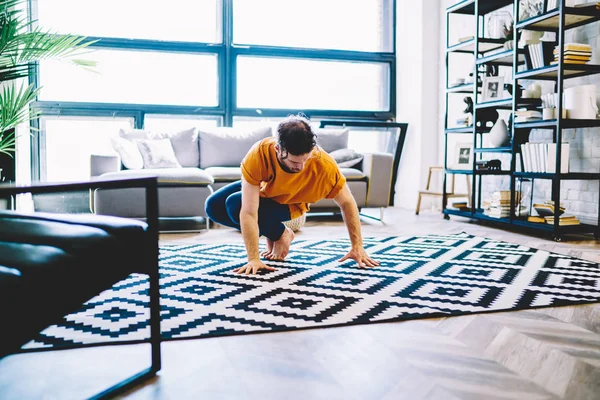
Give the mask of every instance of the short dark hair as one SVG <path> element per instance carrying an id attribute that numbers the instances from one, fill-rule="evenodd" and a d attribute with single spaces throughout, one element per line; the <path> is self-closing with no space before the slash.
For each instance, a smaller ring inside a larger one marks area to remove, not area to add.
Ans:
<path id="1" fill-rule="evenodd" d="M 278 143 L 282 152 L 286 152 L 296 156 L 310 153 L 316 145 L 316 134 L 313 132 L 311 127 L 307 118 L 301 115 L 293 115 L 288 117 L 278 125 L 277 132 L 278 133 L 277 137 Z"/>

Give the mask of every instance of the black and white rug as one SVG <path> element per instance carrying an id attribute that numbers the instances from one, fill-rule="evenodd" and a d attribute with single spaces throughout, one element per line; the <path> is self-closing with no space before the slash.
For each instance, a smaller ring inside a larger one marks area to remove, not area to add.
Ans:
<path id="1" fill-rule="evenodd" d="M 235 275 L 232 270 L 244 264 L 246 258 L 243 243 L 221 244 L 166 245 L 160 248 L 162 329 L 165 340 L 356 324 L 529 308 L 600 302 L 600 269 L 598 264 L 513 244 L 462 234 L 432 236 L 365 238 L 365 249 L 381 263 L 380 267 L 368 270 L 357 269 L 353 261 L 337 262 L 349 248 L 349 239 L 295 242 L 286 261 L 268 263 L 278 270 L 255 276 Z M 120 342 L 138 342 L 149 338 L 148 313 L 148 284 L 144 275 L 133 275 L 90 301 L 78 312 L 68 315 L 61 324 L 48 328 L 22 349 L 57 348 Z"/>

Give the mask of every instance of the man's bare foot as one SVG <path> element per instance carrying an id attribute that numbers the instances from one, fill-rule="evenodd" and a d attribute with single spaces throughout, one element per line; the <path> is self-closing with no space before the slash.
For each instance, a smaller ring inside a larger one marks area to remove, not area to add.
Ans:
<path id="1" fill-rule="evenodd" d="M 261 253 L 260 256 L 265 258 L 268 259 L 272 254 L 273 248 L 273 244 L 274 242 L 268 238 L 266 238 L 267 245 L 266 250 Z"/>
<path id="2" fill-rule="evenodd" d="M 286 227 L 283 234 L 278 240 L 273 243 L 273 247 L 270 258 L 268 256 L 267 259 L 272 260 L 278 260 L 283 261 L 289 252 L 290 246 L 295 237 L 294 232 L 290 228 Z"/>

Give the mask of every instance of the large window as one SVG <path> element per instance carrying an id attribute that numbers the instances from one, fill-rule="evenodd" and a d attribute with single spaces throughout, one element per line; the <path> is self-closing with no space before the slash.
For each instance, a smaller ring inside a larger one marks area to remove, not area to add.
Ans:
<path id="1" fill-rule="evenodd" d="M 395 118 L 396 65 L 394 17 L 396 0 L 174 0 L 167 2 L 143 0 L 31 0 L 32 14 L 39 26 L 52 32 L 84 35 L 96 40 L 82 57 L 98 62 L 92 71 L 61 61 L 40 62 L 37 83 L 42 86 L 39 99 L 34 105 L 42 114 L 32 156 L 39 166 L 33 173 L 33 179 L 62 180 L 69 177 L 83 179 L 88 172 L 88 157 L 91 152 L 106 151 L 107 137 L 116 133 L 123 125 L 159 131 L 176 131 L 190 127 L 232 126 L 235 122 L 263 120 L 275 121 L 292 113 L 304 112 L 314 122 L 321 119 L 344 118 L 386 121 Z M 75 173 L 58 163 L 77 153 Z"/>
<path id="2" fill-rule="evenodd" d="M 233 0 L 234 43 L 245 44 L 322 49 L 353 50 L 371 52 L 393 52 L 392 19 L 393 11 L 392 0 Z"/>
<path id="3" fill-rule="evenodd" d="M 221 29 L 221 2 L 217 0 L 172 0 L 168 2 L 152 0 L 33 0 L 34 9 L 42 27 L 48 28 L 57 33 L 71 33 L 88 36 L 113 38 L 146 39 L 169 41 L 222 43 Z"/>
<path id="4" fill-rule="evenodd" d="M 237 62 L 237 106 L 245 108 L 272 108 L 297 109 L 387 111 L 389 107 L 389 64 L 358 62 L 314 60 L 287 58 L 255 57 L 239 56 Z"/>
<path id="5" fill-rule="evenodd" d="M 40 82 L 43 87 L 39 100 L 82 102 L 172 105 L 208 106 L 213 107 L 218 106 L 218 78 L 217 57 L 213 55 L 205 55 L 159 52 L 123 50 L 102 50 L 91 52 L 86 58 L 98 62 L 93 71 L 60 61 L 43 61 L 40 66 Z"/>

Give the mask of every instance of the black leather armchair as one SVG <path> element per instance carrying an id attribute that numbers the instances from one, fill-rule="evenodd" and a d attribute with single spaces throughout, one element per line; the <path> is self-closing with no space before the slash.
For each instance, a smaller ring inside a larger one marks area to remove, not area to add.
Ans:
<path id="1" fill-rule="evenodd" d="M 155 375 L 161 369 L 158 252 L 158 208 L 157 181 L 155 177 L 113 180 L 97 180 L 88 182 L 56 184 L 36 184 L 25 187 L 10 185 L 0 185 L 0 198 L 23 193 L 46 193 L 99 188 L 107 189 L 135 187 L 146 188 L 146 222 L 109 216 L 81 214 L 32 213 L 28 214 L 11 211 L 0 211 L 0 359 L 9 354 L 18 353 L 21 346 L 34 338 L 40 331 L 57 322 L 66 315 L 77 310 L 82 304 L 134 272 L 146 274 L 150 277 L 150 317 L 152 364 L 149 368 L 101 392 L 92 398 L 105 398 L 130 388 Z"/>

